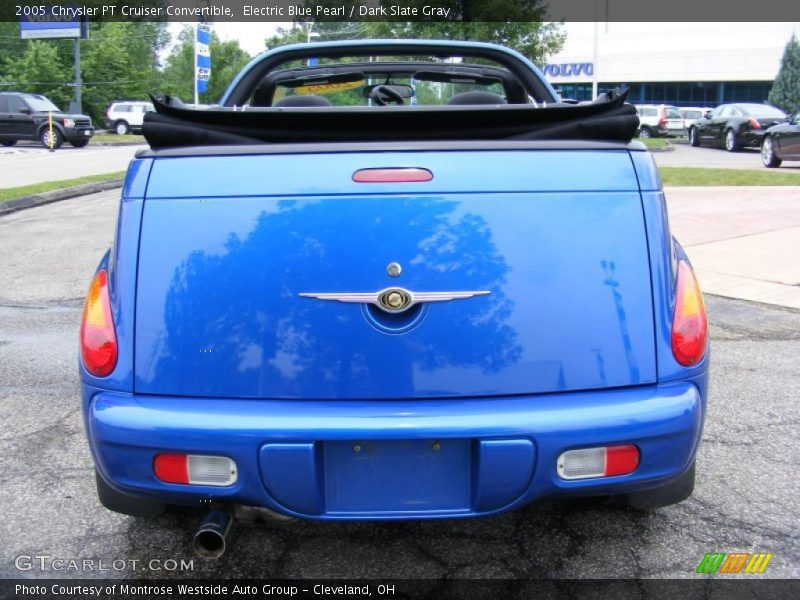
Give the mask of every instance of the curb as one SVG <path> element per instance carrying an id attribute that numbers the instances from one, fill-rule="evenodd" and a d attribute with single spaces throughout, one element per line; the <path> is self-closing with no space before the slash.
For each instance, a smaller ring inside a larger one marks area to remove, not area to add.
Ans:
<path id="1" fill-rule="evenodd" d="M 147 146 L 147 141 L 142 141 L 140 142 L 89 142 L 89 146 Z"/>
<path id="2" fill-rule="evenodd" d="M 117 179 L 75 186 L 28 196 L 0 203 L 0 216 L 4 216 L 18 211 L 76 197 L 114 189 L 122 186 L 123 179 Z"/>
<path id="3" fill-rule="evenodd" d="M 127 141 L 125 142 L 95 142 L 97 143 L 90 142 L 89 146 L 96 146 L 110 147 L 133 146 L 138 146 L 147 145 L 147 141 Z"/>
<path id="4" fill-rule="evenodd" d="M 672 152 L 675 151 L 675 147 L 673 146 L 671 142 L 669 142 L 667 146 L 662 148 L 648 148 L 648 151 L 651 153 Z"/>

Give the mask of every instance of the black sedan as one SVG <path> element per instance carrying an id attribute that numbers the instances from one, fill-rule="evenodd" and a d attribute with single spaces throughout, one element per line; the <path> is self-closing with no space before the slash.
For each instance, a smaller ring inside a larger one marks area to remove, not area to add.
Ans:
<path id="1" fill-rule="evenodd" d="M 696 147 L 702 145 L 723 147 L 730 152 L 736 151 L 743 147 L 758 147 L 767 129 L 772 126 L 786 121 L 787 115 L 776 107 L 765 104 L 740 103 L 721 105 L 709 112 L 690 127 L 688 134 L 691 145 Z"/>
<path id="2" fill-rule="evenodd" d="M 797 114 L 788 122 L 772 126 L 765 132 L 761 148 L 761 156 L 764 166 L 770 168 L 779 167 L 783 160 L 800 160 L 800 114 Z"/>

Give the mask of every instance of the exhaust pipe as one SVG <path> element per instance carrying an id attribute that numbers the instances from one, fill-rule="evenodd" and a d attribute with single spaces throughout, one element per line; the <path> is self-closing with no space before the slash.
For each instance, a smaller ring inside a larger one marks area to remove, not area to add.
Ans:
<path id="1" fill-rule="evenodd" d="M 205 516 L 201 522 L 194 536 L 193 542 L 194 550 L 199 556 L 209 559 L 216 559 L 222 556 L 226 549 L 226 539 L 231 529 L 234 520 L 228 511 L 220 509 L 212 509 Z"/>

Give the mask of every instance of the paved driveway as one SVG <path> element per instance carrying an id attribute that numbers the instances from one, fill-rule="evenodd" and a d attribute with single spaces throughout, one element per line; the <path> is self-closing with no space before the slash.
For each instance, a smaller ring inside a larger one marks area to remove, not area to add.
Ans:
<path id="1" fill-rule="evenodd" d="M 800 309 L 800 187 L 776 186 L 772 187 L 674 187 L 666 190 L 672 232 L 684 247 L 697 272 L 704 291 L 724 296 L 791 307 Z"/>
<path id="2" fill-rule="evenodd" d="M 137 150 L 148 146 L 88 146 L 84 148 L 76 148 L 66 145 L 52 153 L 43 147 L 31 146 L 15 146 L 10 148 L 0 147 L 0 189 L 27 185 L 44 182 L 71 179 L 84 176 L 124 171 Z"/>
<path id="3" fill-rule="evenodd" d="M 295 523 L 233 530 L 230 551 L 217 562 L 195 559 L 186 575 L 225 577 L 406 577 L 410 578 L 509 577 L 696 577 L 694 571 L 706 552 L 759 551 L 775 553 L 766 576 L 800 578 L 800 519 L 797 440 L 800 388 L 800 312 L 709 297 L 713 361 L 706 427 L 698 459 L 698 481 L 694 496 L 685 503 L 646 514 L 610 507 L 593 500 L 538 504 L 509 514 L 478 520 L 394 523 Z M 125 562 L 121 570 L 82 572 L 83 577 L 177 577 L 182 573 L 147 570 L 150 560 L 193 559 L 189 540 L 198 515 L 171 514 L 152 520 L 130 518 L 105 511 L 96 501 L 91 460 L 83 432 L 76 379 L 77 338 L 82 298 L 98 259 L 113 236 L 117 192 L 105 192 L 0 217 L 0 402 L 5 420 L 0 439 L 0 541 L 0 577 L 77 576 L 38 570 L 19 572 L 14 567 L 14 557 L 29 555 Z"/>
<path id="4" fill-rule="evenodd" d="M 703 147 L 694 148 L 687 144 L 673 142 L 674 151 L 660 152 L 652 152 L 658 166 L 677 167 L 735 168 L 740 169 L 762 169 L 769 172 L 780 172 L 786 169 L 795 172 L 800 171 L 800 161 L 784 162 L 780 169 L 767 169 L 762 165 L 758 149 L 746 149 L 732 153 L 722 149 Z"/>

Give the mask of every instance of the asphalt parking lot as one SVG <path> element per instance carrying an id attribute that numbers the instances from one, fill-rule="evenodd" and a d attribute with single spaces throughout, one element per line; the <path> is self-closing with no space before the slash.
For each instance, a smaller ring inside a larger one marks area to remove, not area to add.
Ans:
<path id="1" fill-rule="evenodd" d="M 799 440 L 800 408 L 800 312 L 709 296 L 713 365 L 707 422 L 698 461 L 698 481 L 694 496 L 684 503 L 647 514 L 616 508 L 595 500 L 537 504 L 510 514 L 478 520 L 425 522 L 332 524 L 301 522 L 235 529 L 230 552 L 214 563 L 197 558 L 183 574 L 206 577 L 404 577 L 408 578 L 641 577 L 692 577 L 704 553 L 742 551 L 775 553 L 765 577 L 800 578 Z M 176 573 L 150 560 L 193 559 L 190 538 L 199 515 L 171 514 L 149 521 L 109 513 L 96 501 L 91 460 L 83 432 L 76 374 L 78 329 L 82 298 L 96 264 L 112 237 L 118 192 L 112 191 L 14 213 L 0 219 L 0 400 L 5 418 L 0 440 L 0 540 L 0 577 L 176 577 Z M 17 557 L 34 555 L 95 561 L 93 571 L 17 570 Z M 121 570 L 108 567 L 116 560 L 126 562 Z M 101 559 L 108 570 L 98 571 Z"/>
<path id="2" fill-rule="evenodd" d="M 126 170 L 128 164 L 138 149 L 148 147 L 144 145 L 134 146 L 129 145 L 117 146 L 88 146 L 84 148 L 75 148 L 67 144 L 52 152 L 38 144 L 28 143 L 20 143 L 12 147 L 0 147 L 0 189 L 10 187 L 23 186 L 48 181 L 57 181 L 92 175 L 97 175 Z"/>
<path id="3" fill-rule="evenodd" d="M 800 161 L 785 161 L 779 169 L 765 169 L 761 161 L 759 148 L 744 148 L 737 152 L 732 153 L 720 148 L 702 147 L 692 147 L 683 140 L 671 140 L 672 150 L 666 151 L 653 152 L 653 156 L 660 167 L 690 167 L 713 168 L 758 169 L 767 172 L 780 172 L 784 170 L 799 171 L 800 167 Z"/>

